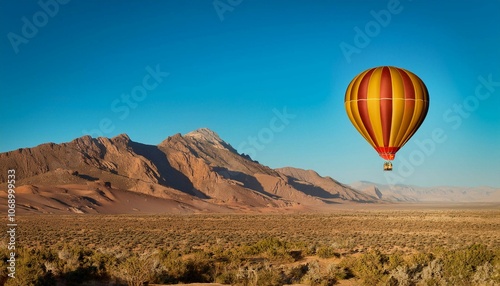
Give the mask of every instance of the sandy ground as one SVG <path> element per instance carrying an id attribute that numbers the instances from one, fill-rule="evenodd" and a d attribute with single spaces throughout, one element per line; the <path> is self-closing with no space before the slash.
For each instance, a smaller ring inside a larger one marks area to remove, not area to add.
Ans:
<path id="1" fill-rule="evenodd" d="M 70 184 L 51 187 L 40 187 L 28 185 L 16 187 L 16 213 L 21 215 L 26 214 L 94 214 L 98 213 L 105 214 L 161 214 L 165 213 L 174 214 L 205 213 L 331 213 L 347 211 L 372 211 L 395 210 L 455 210 L 468 209 L 472 210 L 487 209 L 495 210 L 500 208 L 500 203 L 457 203 L 447 202 L 425 203 L 390 203 L 386 202 L 380 203 L 357 203 L 346 201 L 339 203 L 313 206 L 301 205 L 295 205 L 288 207 L 246 207 L 239 205 L 231 205 L 230 203 L 220 204 L 216 202 L 202 200 L 185 194 L 177 197 L 160 197 L 113 188 L 107 188 L 98 184 Z M 7 198 L 7 192 L 0 192 L 0 211 L 6 213 L 8 205 Z"/>

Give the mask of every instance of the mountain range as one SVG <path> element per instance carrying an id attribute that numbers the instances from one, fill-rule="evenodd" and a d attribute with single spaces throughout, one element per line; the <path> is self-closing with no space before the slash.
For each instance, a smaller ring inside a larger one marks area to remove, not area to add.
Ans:
<path id="1" fill-rule="evenodd" d="M 370 182 L 361 181 L 350 184 L 352 188 L 359 190 L 367 194 L 373 195 L 382 200 L 394 202 L 413 202 L 424 203 L 428 202 L 433 203 L 448 203 L 452 202 L 457 203 L 473 203 L 496 202 L 500 202 L 500 189 L 486 186 L 478 187 L 466 187 L 444 186 L 425 187 L 406 185 L 389 185 L 377 184 Z"/>
<path id="2" fill-rule="evenodd" d="M 157 145 L 148 145 L 132 141 L 127 135 L 122 134 L 112 138 L 84 136 L 63 144 L 47 143 L 31 148 L 24 148 L 0 154 L 0 202 L 0 210 L 7 210 L 7 176 L 9 168 L 15 170 L 16 182 L 16 207 L 18 213 L 187 213 L 210 212 L 226 213 L 241 212 L 283 212 L 332 210 L 341 205 L 350 204 L 387 204 L 395 202 L 413 202 L 431 200 L 435 194 L 429 190 L 407 187 L 390 188 L 365 182 L 361 182 L 348 186 L 328 177 L 323 177 L 313 171 L 289 167 L 274 169 L 265 166 L 238 152 L 211 130 L 204 128 L 183 135 L 177 134 L 169 137 Z M 461 190 L 479 201 L 500 198 L 500 190 L 491 188 L 484 190 Z M 445 202 L 448 193 L 456 197 L 457 189 L 439 189 L 443 194 L 440 200 Z"/>

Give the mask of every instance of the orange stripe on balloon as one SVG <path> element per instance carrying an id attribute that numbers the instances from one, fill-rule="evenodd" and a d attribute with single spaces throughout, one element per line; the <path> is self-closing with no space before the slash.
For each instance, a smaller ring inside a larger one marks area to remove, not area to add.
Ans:
<path id="1" fill-rule="evenodd" d="M 403 115 L 402 119 L 395 144 L 395 146 L 401 147 L 401 145 L 406 139 L 406 133 L 413 117 L 415 106 L 415 91 L 411 80 L 407 73 L 403 70 L 399 69 L 400 74 L 403 82 L 404 96 L 405 101 Z"/>
<path id="2" fill-rule="evenodd" d="M 368 133 L 361 119 L 360 119 L 357 96 L 358 94 L 359 85 L 361 81 L 364 76 L 368 71 L 368 70 L 355 77 L 352 81 L 348 88 L 346 95 L 346 99 L 348 99 L 345 104 L 346 105 L 346 109 L 348 116 L 352 123 L 360 133 L 371 145 L 375 147 L 375 144 Z"/>
<path id="3" fill-rule="evenodd" d="M 411 121 L 408 125 L 404 137 L 400 146 L 402 146 L 411 138 L 418 128 L 423 121 L 424 118 L 422 116 L 424 113 L 425 106 L 424 101 L 425 97 L 424 94 L 424 90 L 421 85 L 422 81 L 415 75 L 411 72 L 405 71 L 411 80 L 413 86 L 415 102 L 413 114 Z"/>
<path id="4" fill-rule="evenodd" d="M 358 98 L 357 104 L 360 117 L 361 120 L 368 133 L 369 137 L 370 137 L 376 146 L 377 143 L 375 134 L 372 125 L 370 121 L 368 107 L 367 97 L 369 81 L 372 74 L 375 69 L 370 69 L 364 76 L 361 80 L 358 90 L 358 94 L 357 98 Z"/>
<path id="5" fill-rule="evenodd" d="M 369 84 L 368 82 L 367 99 L 368 115 L 372 128 L 374 136 L 375 136 L 376 146 L 383 146 L 383 139 L 381 118 L 380 105 L 380 80 L 382 73 L 382 68 L 380 67 L 374 70 L 370 77 Z"/>

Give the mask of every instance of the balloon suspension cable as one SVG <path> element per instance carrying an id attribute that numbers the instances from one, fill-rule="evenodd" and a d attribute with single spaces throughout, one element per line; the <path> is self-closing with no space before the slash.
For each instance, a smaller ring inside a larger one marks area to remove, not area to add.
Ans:
<path id="1" fill-rule="evenodd" d="M 390 161 L 386 161 L 384 164 L 384 171 L 392 171 L 393 165 L 392 167 L 392 162 Z"/>

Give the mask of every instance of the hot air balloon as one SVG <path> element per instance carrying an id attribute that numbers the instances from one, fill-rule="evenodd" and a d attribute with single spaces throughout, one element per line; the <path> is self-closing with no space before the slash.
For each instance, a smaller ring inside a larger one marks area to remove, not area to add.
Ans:
<path id="1" fill-rule="evenodd" d="M 370 143 L 382 158 L 386 160 L 384 164 L 384 170 L 388 171 L 392 170 L 392 163 L 398 150 L 404 146 L 422 124 L 427 114 L 429 106 L 429 97 L 427 88 L 421 79 L 410 71 L 400 68 L 388 66 L 382 66 L 369 69 L 359 74 L 350 82 L 345 95 L 345 109 L 350 120 L 359 133 Z"/>

